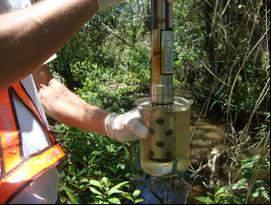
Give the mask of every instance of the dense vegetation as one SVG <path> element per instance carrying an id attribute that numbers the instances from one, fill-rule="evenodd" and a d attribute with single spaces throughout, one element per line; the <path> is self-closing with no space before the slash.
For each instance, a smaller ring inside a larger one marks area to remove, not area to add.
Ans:
<path id="1" fill-rule="evenodd" d="M 199 111 L 198 120 L 214 115 L 219 116 L 219 120 L 224 123 L 226 130 L 226 137 L 224 142 L 229 148 L 219 155 L 220 163 L 229 167 L 228 174 L 226 182 L 220 181 L 218 174 L 214 186 L 208 186 L 206 193 L 196 198 L 199 202 L 210 203 L 246 203 L 253 202 L 268 203 L 270 199 L 269 193 L 270 189 L 269 179 L 270 165 L 269 158 L 270 144 L 269 140 L 270 132 L 269 124 L 270 112 L 269 44 L 270 38 L 270 13 L 268 0 L 230 0 L 226 1 L 212 0 L 201 1 L 197 0 L 188 1 L 184 0 L 176 0 L 174 6 L 174 82 L 176 93 L 192 98 L 195 102 L 194 107 Z M 58 54 L 58 59 L 50 66 L 56 76 L 72 90 L 77 93 L 88 102 L 102 107 L 107 110 L 121 113 L 131 109 L 135 100 L 149 94 L 150 76 L 150 0 L 130 0 L 117 7 L 110 8 L 93 17 L 85 26 Z M 60 167 L 61 177 L 60 203 L 140 203 L 140 193 L 135 187 L 133 181 L 137 149 L 136 143 L 120 144 L 92 133 L 87 133 L 55 123 L 54 128 L 69 157 Z"/>

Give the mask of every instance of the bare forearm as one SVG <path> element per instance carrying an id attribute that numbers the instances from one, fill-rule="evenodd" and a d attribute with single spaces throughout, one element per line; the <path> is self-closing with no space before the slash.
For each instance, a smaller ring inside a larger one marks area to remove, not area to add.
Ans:
<path id="1" fill-rule="evenodd" d="M 102 135 L 106 135 L 104 124 L 104 120 L 108 114 L 108 113 L 101 109 L 95 106 L 91 105 L 87 103 L 67 89 L 67 88 L 58 82 L 54 79 L 50 81 L 49 86 L 42 86 L 39 92 L 42 103 L 48 115 L 60 122 L 62 122 L 76 128 L 82 129 L 91 132 L 95 132 Z"/>
<path id="2" fill-rule="evenodd" d="M 62 47 L 81 27 L 91 16 L 98 12 L 98 5 L 97 0 L 45 0 L 36 5 L 22 10 L 2 15 L 0 15 L 0 73 L 0 89 L 8 86 L 13 82 L 26 76 L 38 67 L 54 53 Z"/>

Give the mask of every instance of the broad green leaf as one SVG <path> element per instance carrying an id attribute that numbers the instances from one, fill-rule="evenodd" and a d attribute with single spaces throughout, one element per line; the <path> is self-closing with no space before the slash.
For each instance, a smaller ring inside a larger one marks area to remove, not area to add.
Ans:
<path id="1" fill-rule="evenodd" d="M 232 185 L 232 189 L 234 190 L 239 189 L 247 189 L 247 180 L 243 178 L 241 179 L 236 183 Z"/>
<path id="2" fill-rule="evenodd" d="M 119 199 L 117 198 L 110 198 L 108 201 L 111 203 L 116 204 L 120 204 L 121 203 Z"/>
<path id="3" fill-rule="evenodd" d="M 86 183 L 90 181 L 86 178 L 84 178 L 79 181 L 82 183 Z"/>
<path id="4" fill-rule="evenodd" d="M 74 183 L 70 182 L 70 186 L 71 185 L 76 188 L 79 189 L 80 189 L 80 186 Z"/>
<path id="5" fill-rule="evenodd" d="M 232 189 L 232 184 L 227 186 L 221 187 L 215 192 L 215 196 L 217 197 L 218 196 L 225 196 L 226 193 L 228 193 L 228 191 Z"/>
<path id="6" fill-rule="evenodd" d="M 133 197 L 136 198 L 140 195 L 141 191 L 140 193 L 140 190 L 135 190 L 133 193 Z"/>
<path id="7" fill-rule="evenodd" d="M 255 155 L 255 156 L 245 159 L 241 161 L 241 167 L 242 171 L 244 169 L 252 169 L 256 162 L 260 159 L 260 155 Z"/>
<path id="8" fill-rule="evenodd" d="M 99 188 L 102 188 L 102 186 L 101 182 L 100 182 L 96 180 L 90 180 L 89 182 L 90 184 Z"/>
<path id="9" fill-rule="evenodd" d="M 104 185 L 108 186 L 109 185 L 109 181 L 107 177 L 103 177 L 102 180 L 101 180 Z"/>
<path id="10" fill-rule="evenodd" d="M 114 194 L 121 194 L 124 192 L 121 190 L 117 190 L 119 189 L 114 190 L 110 189 L 108 192 L 109 197 L 110 196 Z"/>
<path id="11" fill-rule="evenodd" d="M 143 200 L 145 199 L 136 199 L 134 203 L 137 204 L 145 201 Z"/>
<path id="12" fill-rule="evenodd" d="M 252 193 L 253 198 L 258 198 L 260 196 L 260 192 L 259 191 L 255 191 L 257 192 Z"/>
<path id="13" fill-rule="evenodd" d="M 108 192 L 108 194 L 109 196 L 115 193 L 122 193 L 122 191 L 118 189 L 125 185 L 129 183 L 130 182 L 125 181 L 125 182 L 120 183 L 111 188 Z"/>
<path id="14" fill-rule="evenodd" d="M 102 195 L 102 193 L 96 189 L 92 187 L 89 187 L 90 191 L 95 194 L 98 195 Z"/>
<path id="15" fill-rule="evenodd" d="M 266 191 L 268 190 L 265 190 L 261 193 L 264 198 L 268 201 L 270 201 L 270 195 L 268 194 L 271 194 Z"/>
<path id="16" fill-rule="evenodd" d="M 130 193 L 125 192 L 121 194 L 123 195 L 122 196 L 127 199 L 131 201 L 133 201 L 134 200 Z"/>
<path id="17" fill-rule="evenodd" d="M 80 204 L 78 201 L 77 197 L 73 194 L 71 189 L 63 185 L 62 187 L 63 189 L 66 193 L 69 198 L 69 200 L 70 200 L 72 204 Z"/>
<path id="18" fill-rule="evenodd" d="M 92 155 L 96 155 L 97 156 L 102 155 L 102 151 L 94 151 L 90 154 Z"/>
<path id="19" fill-rule="evenodd" d="M 201 202 L 208 204 L 214 204 L 215 203 L 209 196 L 205 197 L 203 196 L 199 196 L 201 197 L 195 197 L 195 199 Z"/>

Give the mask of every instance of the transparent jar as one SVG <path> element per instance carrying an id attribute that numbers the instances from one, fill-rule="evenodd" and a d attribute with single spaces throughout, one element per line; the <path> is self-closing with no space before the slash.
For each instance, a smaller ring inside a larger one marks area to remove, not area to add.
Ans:
<path id="1" fill-rule="evenodd" d="M 175 175 L 187 169 L 189 164 L 190 148 L 189 138 L 190 122 L 190 109 L 193 101 L 180 97 L 174 97 L 174 104 L 167 106 L 153 106 L 150 98 L 143 98 L 136 101 L 136 105 L 138 106 L 142 119 L 147 127 L 149 128 L 149 136 L 145 139 L 140 141 L 140 160 L 143 170 L 153 176 L 166 177 Z"/>

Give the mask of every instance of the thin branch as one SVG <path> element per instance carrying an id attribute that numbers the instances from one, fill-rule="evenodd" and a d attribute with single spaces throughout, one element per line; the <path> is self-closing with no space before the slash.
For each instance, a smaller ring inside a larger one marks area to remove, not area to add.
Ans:
<path id="1" fill-rule="evenodd" d="M 100 24 L 105 27 L 108 31 L 108 33 L 113 34 L 115 36 L 124 43 L 130 47 L 131 47 L 130 43 L 128 42 L 124 39 L 115 31 L 103 23 Z"/>
<path id="2" fill-rule="evenodd" d="M 197 53 L 193 51 L 193 52 L 196 56 L 201 62 L 205 69 L 213 76 L 220 82 L 225 85 L 229 87 L 230 86 L 226 83 L 213 73 L 203 61 L 204 60 L 201 60 L 197 54 L 195 54 Z"/>

